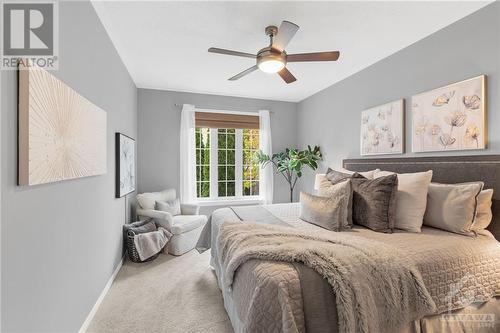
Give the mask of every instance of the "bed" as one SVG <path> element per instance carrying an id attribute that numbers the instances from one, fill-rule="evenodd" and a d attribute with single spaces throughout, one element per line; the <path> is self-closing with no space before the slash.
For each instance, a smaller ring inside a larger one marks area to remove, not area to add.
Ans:
<path id="1" fill-rule="evenodd" d="M 268 260 L 252 259 L 241 265 L 234 274 L 231 287 L 227 287 L 220 259 L 218 244 L 219 231 L 224 222 L 242 223 L 249 221 L 259 224 L 291 227 L 295 230 L 306 233 L 318 231 L 322 229 L 299 219 L 300 209 L 299 204 L 276 204 L 263 206 L 223 208 L 216 210 L 200 239 L 198 246 L 199 251 L 211 249 L 211 264 L 215 271 L 222 293 L 226 310 L 231 320 L 235 332 L 339 332 L 339 315 L 335 292 L 327 281 L 312 269 L 298 262 L 284 262 Z M 436 305 L 433 312 L 410 321 L 397 328 L 396 332 L 498 332 L 500 327 L 500 243 L 494 238 L 500 236 L 500 219 L 498 199 L 493 198 L 493 220 L 488 230 L 473 238 L 424 226 L 420 234 L 401 232 L 390 234 L 378 233 L 362 227 L 355 227 L 348 233 L 381 245 L 385 244 L 415 263 Z M 350 159 L 342 161 L 344 168 L 355 171 L 367 171 L 377 168 L 402 173 L 423 171 L 433 169 L 433 182 L 452 183 L 483 180 L 486 188 L 495 189 L 495 197 L 500 191 L 500 156 L 490 156 L 394 158 L 374 159 Z"/>

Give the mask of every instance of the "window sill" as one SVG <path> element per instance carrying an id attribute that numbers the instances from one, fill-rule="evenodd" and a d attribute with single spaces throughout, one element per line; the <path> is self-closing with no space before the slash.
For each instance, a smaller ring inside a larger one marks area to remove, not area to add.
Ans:
<path id="1" fill-rule="evenodd" d="M 264 200 L 258 197 L 254 197 L 250 198 L 242 198 L 220 199 L 202 199 L 197 201 L 198 206 L 218 206 L 241 205 L 263 204 Z"/>

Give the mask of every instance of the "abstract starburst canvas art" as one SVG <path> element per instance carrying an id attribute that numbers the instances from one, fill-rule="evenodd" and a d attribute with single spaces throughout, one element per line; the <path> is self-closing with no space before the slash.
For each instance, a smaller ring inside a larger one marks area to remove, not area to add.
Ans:
<path id="1" fill-rule="evenodd" d="M 401 99 L 389 103 L 368 109 L 362 112 L 361 127 L 361 155 L 397 154 L 404 153 L 404 101 Z"/>
<path id="2" fill-rule="evenodd" d="M 135 140 L 121 133 L 116 133 L 115 138 L 116 142 L 115 146 L 116 152 L 116 197 L 119 198 L 131 192 L 135 191 Z"/>
<path id="3" fill-rule="evenodd" d="M 477 77 L 419 94 L 412 97 L 412 146 L 414 152 L 444 151 L 457 150 L 482 149 L 486 147 L 487 138 L 485 76 L 481 75 Z"/>
<path id="4" fill-rule="evenodd" d="M 18 181 L 19 185 L 35 185 L 82 177 L 105 174 L 107 169 L 106 156 L 107 143 L 106 136 L 106 112 L 95 105 L 48 72 L 26 62 L 19 65 L 19 127 L 18 164 L 19 171 Z"/>

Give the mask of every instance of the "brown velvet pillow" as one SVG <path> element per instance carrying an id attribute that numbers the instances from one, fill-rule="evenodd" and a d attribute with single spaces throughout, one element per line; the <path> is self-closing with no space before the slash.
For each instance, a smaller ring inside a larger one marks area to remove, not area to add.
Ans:
<path id="1" fill-rule="evenodd" d="M 396 194 L 398 186 L 398 179 L 396 174 L 377 178 L 370 180 L 357 173 L 352 176 L 351 181 L 353 192 L 353 222 L 379 232 L 391 233 L 394 227 L 395 220 Z"/>

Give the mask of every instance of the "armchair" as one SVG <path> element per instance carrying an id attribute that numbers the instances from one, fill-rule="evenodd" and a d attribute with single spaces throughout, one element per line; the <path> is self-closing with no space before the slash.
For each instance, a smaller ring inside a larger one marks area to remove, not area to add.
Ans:
<path id="1" fill-rule="evenodd" d="M 160 192 L 144 193 L 137 195 L 137 214 L 140 219 L 152 218 L 158 225 L 163 227 L 171 232 L 173 236 L 170 240 L 167 246 L 169 253 L 175 255 L 181 255 L 193 249 L 194 248 L 203 228 L 207 221 L 206 215 L 199 215 L 199 206 L 191 204 L 181 204 L 181 215 L 172 215 L 171 213 L 154 209 L 157 202 L 166 202 L 176 200 L 176 193 L 175 189 L 168 189 Z"/>

